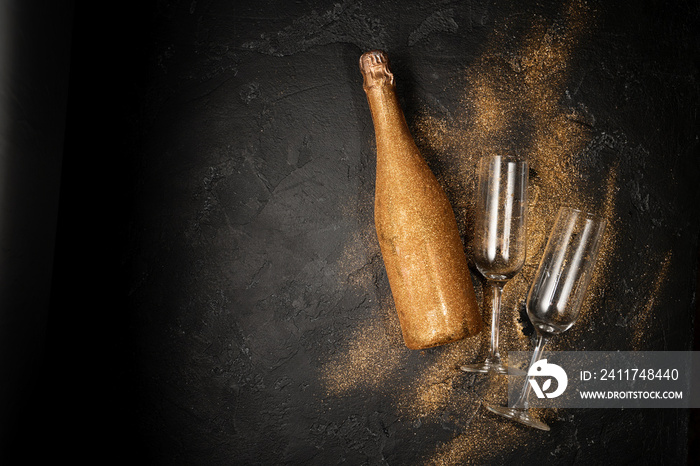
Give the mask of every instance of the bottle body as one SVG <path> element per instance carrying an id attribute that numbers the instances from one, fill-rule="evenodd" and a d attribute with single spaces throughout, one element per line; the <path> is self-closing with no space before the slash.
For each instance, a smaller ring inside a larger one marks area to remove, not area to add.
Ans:
<path id="1" fill-rule="evenodd" d="M 375 194 L 375 225 L 382 255 L 406 346 L 411 349 L 420 349 L 450 343 L 481 331 L 482 323 L 454 214 L 447 197 L 419 151 L 410 133 L 395 92 L 393 76 L 389 70 L 386 55 L 379 51 L 371 51 L 361 57 L 360 64 L 365 80 L 365 88 L 375 128 L 377 159 Z"/>

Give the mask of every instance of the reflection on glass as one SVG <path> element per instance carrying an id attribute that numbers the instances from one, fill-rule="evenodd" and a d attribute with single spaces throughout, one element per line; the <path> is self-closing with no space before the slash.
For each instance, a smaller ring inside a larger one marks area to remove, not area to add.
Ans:
<path id="1" fill-rule="evenodd" d="M 502 290 L 505 284 L 519 272 L 526 260 L 527 199 L 528 165 L 526 161 L 506 156 L 491 156 L 480 159 L 478 170 L 478 180 L 475 227 L 475 235 L 471 246 L 474 263 L 481 274 L 486 278 L 489 290 L 484 294 L 490 302 L 491 314 L 491 334 L 489 356 L 481 363 L 464 365 L 460 368 L 466 372 L 485 372 L 507 373 L 507 366 L 502 363 L 498 345 Z"/>
<path id="2" fill-rule="evenodd" d="M 553 336 L 568 330 L 577 320 L 586 290 L 591 280 L 606 224 L 605 220 L 572 208 L 562 207 L 559 212 L 528 295 L 527 304 L 527 313 L 536 330 L 538 339 L 530 364 L 530 368 L 536 368 L 546 342 Z M 543 430 L 549 430 L 549 426 L 532 416 L 528 409 L 528 397 L 533 386 L 531 377 L 527 377 L 519 398 L 512 407 L 486 406 L 490 411 L 529 426 Z"/>

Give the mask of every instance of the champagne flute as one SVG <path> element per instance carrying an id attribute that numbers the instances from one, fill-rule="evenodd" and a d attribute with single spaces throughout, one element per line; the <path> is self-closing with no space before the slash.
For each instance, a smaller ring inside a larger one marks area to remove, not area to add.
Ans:
<path id="1" fill-rule="evenodd" d="M 591 280 L 606 224 L 606 220 L 579 210 L 563 206 L 559 211 L 534 280 L 531 286 L 526 305 L 528 315 L 537 332 L 537 341 L 530 364 L 531 368 L 540 359 L 544 346 L 551 337 L 569 329 L 577 320 L 586 290 Z M 549 431 L 549 426 L 532 416 L 528 410 L 528 397 L 530 393 L 532 377 L 528 376 L 518 399 L 512 407 L 494 406 L 486 405 L 488 410 L 531 427 Z"/>
<path id="2" fill-rule="evenodd" d="M 499 351 L 499 324 L 501 308 L 501 297 L 505 284 L 521 270 L 526 258 L 527 202 L 528 163 L 510 156 L 491 156 L 480 159 L 478 167 L 478 181 L 476 211 L 475 234 L 472 244 L 473 260 L 480 273 L 486 278 L 488 290 L 485 294 L 490 301 L 491 313 L 490 353 L 482 363 L 464 365 L 460 368 L 466 372 L 486 373 L 491 371 L 503 374 L 508 372 L 507 366 L 502 363 Z"/>

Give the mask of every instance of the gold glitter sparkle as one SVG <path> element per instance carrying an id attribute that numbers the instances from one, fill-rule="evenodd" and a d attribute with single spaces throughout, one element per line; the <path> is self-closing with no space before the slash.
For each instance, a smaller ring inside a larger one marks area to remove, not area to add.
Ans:
<path id="1" fill-rule="evenodd" d="M 641 297 L 645 302 L 640 312 L 634 316 L 632 339 L 632 349 L 637 351 L 646 349 L 645 344 L 649 335 L 649 330 L 652 325 L 655 318 L 654 310 L 662 291 L 662 287 L 666 280 L 672 260 L 673 255 L 672 251 L 668 251 L 662 261 L 654 261 L 661 264 L 661 268 L 653 279 L 645 276 L 646 280 L 651 282 L 649 288 L 651 292 Z"/>

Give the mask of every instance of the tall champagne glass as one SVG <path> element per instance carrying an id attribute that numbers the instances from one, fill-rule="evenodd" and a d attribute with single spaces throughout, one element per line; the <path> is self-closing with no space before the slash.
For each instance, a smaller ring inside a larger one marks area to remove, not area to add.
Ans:
<path id="1" fill-rule="evenodd" d="M 484 373 L 492 371 L 498 373 L 508 373 L 508 368 L 502 363 L 499 351 L 499 324 L 501 309 L 501 297 L 505 284 L 521 270 L 526 258 L 527 200 L 528 162 L 509 156 L 491 156 L 480 159 L 478 167 L 478 180 L 476 210 L 475 235 L 472 244 L 473 260 L 480 273 L 486 278 L 488 291 L 484 293 L 491 309 L 490 353 L 482 363 L 461 366 L 462 371 Z"/>
<path id="2" fill-rule="evenodd" d="M 606 224 L 605 220 L 573 208 L 561 207 L 552 230 L 537 272 L 529 292 L 526 306 L 528 315 L 537 332 L 537 341 L 530 364 L 532 368 L 539 359 L 546 342 L 553 336 L 568 330 L 577 320 L 586 290 L 591 280 Z M 531 427 L 549 431 L 548 426 L 531 415 L 528 409 L 528 398 L 531 388 L 530 377 L 527 377 L 523 388 L 517 401 L 512 407 L 494 406 L 485 406 L 491 411 Z"/>

